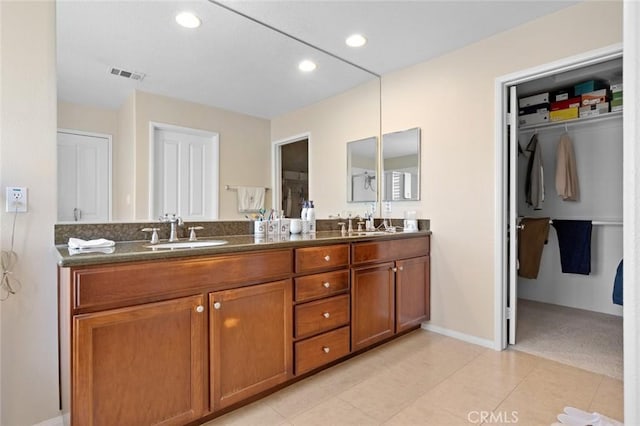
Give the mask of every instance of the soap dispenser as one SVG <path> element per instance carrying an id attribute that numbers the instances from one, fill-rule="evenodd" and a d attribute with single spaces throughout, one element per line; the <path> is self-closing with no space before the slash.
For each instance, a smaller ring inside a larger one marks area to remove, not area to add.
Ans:
<path id="1" fill-rule="evenodd" d="M 306 219 L 309 223 L 309 232 L 311 233 L 315 233 L 316 231 L 316 226 L 315 213 L 313 201 L 309 201 L 309 203 L 306 214 Z"/>

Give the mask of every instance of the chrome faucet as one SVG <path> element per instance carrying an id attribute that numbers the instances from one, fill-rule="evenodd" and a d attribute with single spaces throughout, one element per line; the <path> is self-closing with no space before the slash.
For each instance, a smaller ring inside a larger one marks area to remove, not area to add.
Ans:
<path id="1" fill-rule="evenodd" d="M 163 217 L 159 217 L 161 222 L 169 222 L 171 227 L 170 231 L 169 242 L 174 242 L 179 240 L 177 233 L 177 226 L 183 226 L 184 222 L 180 216 L 176 216 L 176 214 L 172 214 L 170 217 L 167 212 Z"/>

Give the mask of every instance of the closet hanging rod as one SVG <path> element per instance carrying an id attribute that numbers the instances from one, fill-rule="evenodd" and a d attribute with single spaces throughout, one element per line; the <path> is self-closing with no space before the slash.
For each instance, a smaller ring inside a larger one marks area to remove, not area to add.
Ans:
<path id="1" fill-rule="evenodd" d="M 622 118 L 623 111 L 618 111 L 612 112 L 599 116 L 596 116 L 579 118 L 557 122 L 552 122 L 525 126 L 518 128 L 518 132 L 534 132 L 540 130 L 548 130 L 558 128 L 566 128 L 566 127 L 578 125 L 586 123 L 593 123 L 621 118 Z"/>
<path id="2" fill-rule="evenodd" d="M 624 222 L 620 221 L 597 221 L 593 220 L 591 225 L 606 226 L 622 226 Z M 549 220 L 549 224 L 553 224 L 553 220 Z"/>
<path id="3" fill-rule="evenodd" d="M 225 185 L 225 190 L 236 191 L 238 191 L 237 190 L 239 186 L 235 185 Z M 267 191 L 271 188 L 265 187 L 265 191 Z"/>

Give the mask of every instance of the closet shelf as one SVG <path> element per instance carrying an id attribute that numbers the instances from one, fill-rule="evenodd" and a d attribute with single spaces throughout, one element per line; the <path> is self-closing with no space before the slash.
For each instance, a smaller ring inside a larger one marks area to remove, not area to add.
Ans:
<path id="1" fill-rule="evenodd" d="M 579 118 L 557 122 L 550 122 L 548 123 L 531 125 L 519 127 L 519 132 L 528 132 L 545 129 L 546 130 L 555 128 L 559 128 L 579 125 L 587 123 L 594 123 L 612 120 L 615 119 L 622 118 L 623 111 L 615 111 L 617 112 L 612 112 L 598 116 L 587 117 Z"/>

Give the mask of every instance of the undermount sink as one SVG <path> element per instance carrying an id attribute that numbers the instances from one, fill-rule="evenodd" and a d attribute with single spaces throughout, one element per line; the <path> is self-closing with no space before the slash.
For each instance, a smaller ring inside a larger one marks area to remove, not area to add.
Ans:
<path id="1" fill-rule="evenodd" d="M 146 248 L 157 249 L 173 249 L 196 248 L 209 247 L 222 245 L 227 244 L 227 240 L 207 240 L 203 241 L 185 241 L 162 243 L 153 245 L 149 245 L 145 246 Z"/>
<path id="2" fill-rule="evenodd" d="M 356 231 L 351 234 L 351 236 L 357 237 L 358 236 L 367 236 L 384 235 L 389 233 L 390 232 L 382 231 L 359 231 L 361 232 Z"/>

